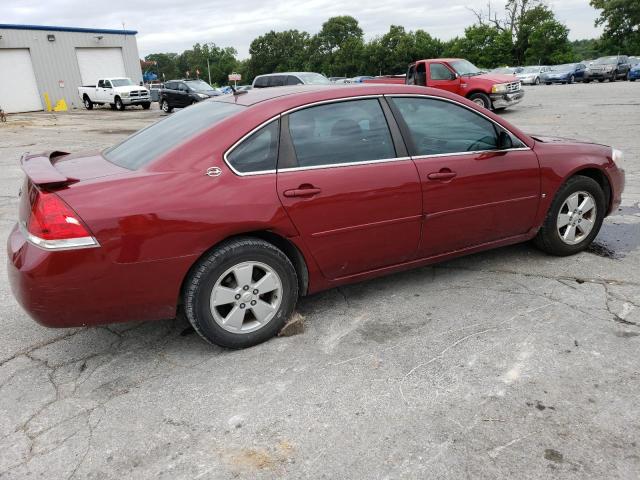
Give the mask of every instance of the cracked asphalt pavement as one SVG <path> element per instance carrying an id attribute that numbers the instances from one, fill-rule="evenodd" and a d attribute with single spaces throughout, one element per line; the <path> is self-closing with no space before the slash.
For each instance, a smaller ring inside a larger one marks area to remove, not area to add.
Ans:
<path id="1" fill-rule="evenodd" d="M 631 479 L 640 478 L 640 138 L 640 84 L 618 83 L 529 87 L 524 102 L 503 115 L 527 132 L 599 141 L 624 150 L 627 160 L 627 185 L 620 211 L 607 219 L 592 251 L 565 258 L 549 257 L 525 243 L 318 294 L 301 300 L 297 312 L 304 317 L 304 331 L 242 351 L 227 351 L 202 342 L 184 319 L 59 330 L 41 328 L 20 309 L 9 291 L 4 257 L 0 274 L 2 325 L 0 336 L 0 478 L 113 479 L 341 478 L 391 479 L 406 478 Z M 17 162 L 22 151 L 95 149 L 107 146 L 162 116 L 155 105 L 151 111 L 100 109 L 59 114 L 14 114 L 0 128 L 0 231 L 4 242 L 17 216 L 17 192 L 23 177 Z"/>

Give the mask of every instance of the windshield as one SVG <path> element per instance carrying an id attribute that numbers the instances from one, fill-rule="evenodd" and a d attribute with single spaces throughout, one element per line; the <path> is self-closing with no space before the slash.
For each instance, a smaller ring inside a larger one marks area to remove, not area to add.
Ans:
<path id="1" fill-rule="evenodd" d="M 185 82 L 188 86 L 191 89 L 195 91 L 205 92 L 205 91 L 209 92 L 215 90 L 214 88 L 204 81 L 202 80 L 191 80 Z"/>
<path id="2" fill-rule="evenodd" d="M 609 57 L 606 57 L 600 58 L 593 62 L 593 64 L 601 64 L 599 65 L 606 64 L 616 64 L 617 62 L 617 57 L 613 56 Z"/>
<path id="3" fill-rule="evenodd" d="M 528 67 L 524 67 L 521 71 L 520 73 L 526 74 L 529 73 L 537 73 L 540 71 L 540 67 L 538 66 L 532 66 Z"/>
<path id="4" fill-rule="evenodd" d="M 482 74 L 483 72 L 470 62 L 466 60 L 456 60 L 449 63 L 459 75 L 464 76 L 473 76 Z"/>
<path id="5" fill-rule="evenodd" d="M 133 85 L 133 84 L 131 80 L 127 78 L 122 78 L 124 79 L 112 79 L 111 82 L 114 87 L 128 86 Z"/>
<path id="6" fill-rule="evenodd" d="M 295 75 L 302 80 L 304 84 L 317 85 L 329 84 L 331 83 L 328 78 L 323 75 L 316 73 L 300 73 Z"/>
<path id="7" fill-rule="evenodd" d="M 551 68 L 552 71 L 562 72 L 566 72 L 571 71 L 575 69 L 575 64 L 564 64 L 562 65 L 558 65 Z"/>
<path id="8" fill-rule="evenodd" d="M 203 101 L 171 115 L 160 121 L 138 132 L 116 145 L 105 150 L 103 154 L 106 159 L 119 166 L 133 170 L 143 167 L 161 155 L 169 151 L 184 141 L 212 126 L 224 119 L 242 111 L 245 107 L 225 102 Z"/>

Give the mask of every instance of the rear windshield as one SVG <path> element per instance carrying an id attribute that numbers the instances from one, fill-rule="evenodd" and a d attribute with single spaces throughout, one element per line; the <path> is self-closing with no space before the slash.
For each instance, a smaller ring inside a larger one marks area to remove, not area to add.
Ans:
<path id="1" fill-rule="evenodd" d="M 246 107 L 224 102 L 203 101 L 177 112 L 129 137 L 120 143 L 105 150 L 103 154 L 107 160 L 119 166 L 133 170 L 139 169 L 178 145 L 187 139 L 203 131 L 224 119 L 237 113 Z"/>

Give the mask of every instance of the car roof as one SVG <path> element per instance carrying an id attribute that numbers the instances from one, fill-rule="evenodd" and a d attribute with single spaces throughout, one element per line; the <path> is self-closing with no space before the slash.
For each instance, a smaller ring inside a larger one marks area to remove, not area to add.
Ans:
<path id="1" fill-rule="evenodd" d="M 261 77 L 265 77 L 281 75 L 291 75 L 312 74 L 316 74 L 318 73 L 316 72 L 275 72 L 277 73 L 273 73 L 257 75 L 256 78 Z M 317 74 L 319 75 L 321 75 L 322 74 Z"/>
<path id="2" fill-rule="evenodd" d="M 301 85 L 253 89 L 239 95 L 226 95 L 210 101 L 226 102 L 244 106 L 251 106 L 263 103 L 277 103 L 292 108 L 319 101 L 327 101 L 353 97 L 379 95 L 410 94 L 419 94 L 445 98 L 459 102 L 464 101 L 463 97 L 443 90 L 419 86 L 376 83 L 360 83 L 358 84 Z"/>

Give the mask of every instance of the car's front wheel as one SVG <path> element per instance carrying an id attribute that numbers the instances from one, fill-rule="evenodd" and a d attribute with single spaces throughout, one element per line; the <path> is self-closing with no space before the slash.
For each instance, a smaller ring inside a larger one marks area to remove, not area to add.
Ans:
<path id="1" fill-rule="evenodd" d="M 125 110 L 125 106 L 123 102 L 120 97 L 116 97 L 115 100 L 115 106 L 116 110 L 120 111 L 124 111 Z"/>
<path id="2" fill-rule="evenodd" d="M 231 240 L 223 243 L 200 261 L 192 270 L 186 281 L 183 298 L 186 316 L 196 331 L 208 342 L 228 348 L 246 348 L 268 340 L 280 331 L 293 311 L 298 298 L 298 284 L 296 272 L 291 262 L 285 254 L 273 245 L 262 240 L 248 237 Z"/>
<path id="3" fill-rule="evenodd" d="M 85 96 L 83 101 L 84 105 L 87 110 L 92 110 L 94 105 L 92 101 L 90 100 L 88 96 Z"/>
<path id="4" fill-rule="evenodd" d="M 490 97 L 483 93 L 474 93 L 468 97 L 471 101 L 478 105 L 487 109 L 491 109 L 491 102 Z"/>
<path id="5" fill-rule="evenodd" d="M 555 255 L 564 256 L 577 253 L 588 247 L 600 230 L 606 211 L 606 196 L 601 186 L 594 179 L 578 175 L 569 179 L 558 191 L 551 205 L 544 222 L 535 239 L 536 245 L 545 252 Z"/>
<path id="6" fill-rule="evenodd" d="M 575 76 L 573 75 L 571 75 L 569 79 L 569 84 L 573 84 L 575 81 Z"/>

